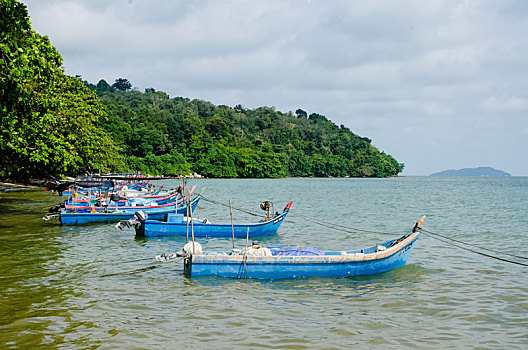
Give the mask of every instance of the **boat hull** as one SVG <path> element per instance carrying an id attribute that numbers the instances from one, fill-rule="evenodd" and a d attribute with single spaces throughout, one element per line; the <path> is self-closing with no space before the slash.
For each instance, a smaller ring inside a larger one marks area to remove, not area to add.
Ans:
<path id="1" fill-rule="evenodd" d="M 173 222 L 156 221 L 148 212 L 148 219 L 143 222 L 136 227 L 136 235 L 141 236 L 146 236 L 187 235 L 191 236 L 193 230 L 195 237 L 232 237 L 232 235 L 239 238 L 254 237 L 268 236 L 276 234 L 281 224 L 285 218 L 288 212 L 284 212 L 264 223 L 242 224 L 215 224 L 209 223 L 193 222 L 192 229 L 190 223 L 182 222 L 177 223 Z"/>
<path id="2" fill-rule="evenodd" d="M 60 213 L 59 220 L 62 225 L 80 225 L 94 223 L 108 223 L 117 222 L 123 220 L 128 220 L 134 217 L 135 211 L 117 211 L 105 213 L 103 212 L 91 213 L 72 213 L 70 212 Z M 161 219 L 165 216 L 170 212 L 174 212 L 176 210 L 174 209 L 167 210 L 169 209 L 158 212 L 149 212 L 149 217 L 157 218 Z"/>
<path id="3" fill-rule="evenodd" d="M 389 248 L 383 251 L 376 251 L 378 247 L 371 247 L 370 250 L 374 249 L 372 253 L 350 252 L 343 254 L 339 252 L 329 252 L 325 255 L 315 256 L 267 256 L 263 257 L 222 255 L 196 255 L 185 259 L 184 266 L 185 274 L 193 277 L 210 275 L 233 278 L 280 279 L 289 278 L 316 277 L 324 277 L 339 278 L 362 275 L 368 275 L 380 273 L 405 265 L 414 245 L 421 233 L 417 232 L 412 234 L 390 248 L 391 241 L 383 243 Z"/>

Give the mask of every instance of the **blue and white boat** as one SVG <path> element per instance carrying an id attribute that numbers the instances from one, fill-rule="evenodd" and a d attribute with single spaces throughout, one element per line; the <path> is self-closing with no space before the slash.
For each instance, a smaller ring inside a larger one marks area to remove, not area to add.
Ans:
<path id="1" fill-rule="evenodd" d="M 420 236 L 420 231 L 426 216 L 423 216 L 416 224 L 411 232 L 399 238 L 384 242 L 365 249 L 346 251 L 330 251 L 324 252 L 313 248 L 307 249 L 302 247 L 286 248 L 267 248 L 270 252 L 265 254 L 251 255 L 238 252 L 217 252 L 197 251 L 195 255 L 190 250 L 184 261 L 184 273 L 192 277 L 208 275 L 235 278 L 275 279 L 307 277 L 315 276 L 337 278 L 381 273 L 405 265 L 414 245 Z"/>
<path id="2" fill-rule="evenodd" d="M 149 211 L 146 218 L 144 214 L 136 217 L 142 218 L 134 225 L 137 236 L 157 236 L 176 235 L 191 236 L 193 233 L 195 237 L 236 237 L 240 238 L 268 236 L 276 234 L 281 224 L 287 216 L 293 202 L 289 202 L 281 213 L 274 216 L 255 223 L 241 224 L 218 224 L 198 219 L 193 219 L 192 226 L 188 221 L 182 214 L 169 214 L 162 220 L 155 220 Z"/>

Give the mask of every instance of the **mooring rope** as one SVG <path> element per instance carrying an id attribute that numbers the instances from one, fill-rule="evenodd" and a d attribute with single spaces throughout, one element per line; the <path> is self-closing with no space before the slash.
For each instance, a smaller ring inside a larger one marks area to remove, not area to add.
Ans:
<path id="1" fill-rule="evenodd" d="M 480 246 L 470 243 L 465 242 L 452 238 L 433 232 L 428 230 L 422 229 L 423 232 L 429 235 L 433 236 L 437 236 L 449 241 L 452 241 L 461 244 L 472 246 L 480 249 L 489 251 L 500 254 L 506 255 L 520 259 L 523 259 L 528 260 L 528 257 L 521 256 L 507 253 L 502 251 L 495 250 L 493 249 Z"/>
<path id="2" fill-rule="evenodd" d="M 516 255 L 479 246 L 458 240 L 423 229 L 422 228 L 421 232 L 430 237 L 435 238 L 447 244 L 450 244 L 459 248 L 465 250 L 491 258 L 506 262 L 524 266 L 528 266 L 528 264 L 526 264 L 503 258 L 489 254 L 459 245 L 460 244 L 473 246 L 483 250 L 487 250 L 499 254 L 510 256 L 515 258 L 528 260 L 527 257 Z M 359 232 L 390 235 L 397 235 L 397 233 L 382 232 L 359 229 L 338 224 L 325 222 L 321 220 L 315 220 L 309 217 L 296 213 L 296 215 L 310 221 L 322 226 L 345 232 L 354 233 L 359 233 Z M 451 242 L 453 242 L 459 243 L 457 244 Z"/>
<path id="3" fill-rule="evenodd" d="M 292 216 L 297 216 L 315 223 L 325 227 L 333 228 L 333 229 L 351 233 L 368 233 L 388 235 L 399 235 L 402 233 L 387 232 L 373 231 L 350 227 L 334 223 L 326 222 L 322 220 L 318 219 L 316 220 L 307 216 L 294 212 L 290 211 L 292 214 Z M 335 228 L 331 226 L 339 227 L 340 228 Z"/>
<path id="4" fill-rule="evenodd" d="M 229 205 L 207 198 L 203 196 L 202 195 L 202 199 L 206 201 L 211 203 L 220 205 L 229 208 Z M 261 217 L 262 215 L 257 214 L 252 212 L 250 212 L 241 208 L 239 208 L 232 206 L 232 209 L 240 211 L 253 216 Z"/>
<path id="5" fill-rule="evenodd" d="M 124 274 L 134 275 L 138 273 L 143 272 L 161 267 L 167 266 L 168 264 L 177 262 L 181 261 L 184 257 L 181 257 L 181 258 L 162 263 L 160 264 L 152 265 L 145 267 L 129 271 L 124 271 L 113 273 L 100 275 L 96 277 L 109 277 Z"/>
<path id="6" fill-rule="evenodd" d="M 108 277 L 123 274 L 134 274 L 150 270 L 167 265 L 169 263 L 177 262 L 182 260 L 184 258 L 180 258 L 163 263 L 149 266 L 129 271 L 124 271 L 113 273 L 94 276 L 87 276 L 90 277 Z M 29 275 L 22 275 L 4 276 L 0 276 L 0 280 L 4 280 L 22 278 L 27 279 L 31 278 L 35 278 L 50 277 L 49 272 L 45 272 Z M 131 260 L 116 262 L 110 262 L 110 264 L 122 264 L 149 260 L 153 260 L 153 258 L 143 258 L 141 259 Z M 89 265 L 93 263 L 91 262 L 84 265 Z M 98 262 L 103 262 L 102 260 Z"/>
<path id="7" fill-rule="evenodd" d="M 489 254 L 482 252 L 466 247 L 460 245 L 452 242 L 449 242 L 447 238 L 439 238 L 444 236 L 436 236 L 436 234 L 432 234 L 429 232 L 424 232 L 428 236 L 432 238 L 436 239 L 440 241 L 470 252 L 501 261 L 510 263 L 524 266 L 528 266 L 528 264 L 514 261 Z M 505 253 L 499 252 L 506 255 L 510 255 Z M 524 257 L 518 257 L 520 258 L 527 259 Z M 480 248 L 483 249 L 487 249 L 485 248 Z"/>

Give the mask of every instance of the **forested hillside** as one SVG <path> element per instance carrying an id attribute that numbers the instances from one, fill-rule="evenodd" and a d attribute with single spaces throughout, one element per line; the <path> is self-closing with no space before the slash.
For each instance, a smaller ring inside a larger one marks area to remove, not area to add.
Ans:
<path id="1" fill-rule="evenodd" d="M 85 171 L 100 172 L 138 171 L 155 175 L 186 174 L 196 172 L 209 177 L 352 176 L 381 177 L 396 175 L 403 170 L 403 164 L 371 145 L 371 140 L 356 135 L 343 125 L 338 126 L 318 113 L 309 114 L 299 108 L 295 113 L 283 113 L 271 107 L 248 109 L 242 107 L 216 106 L 209 102 L 178 97 L 171 98 L 166 93 L 149 88 L 142 92 L 133 90 L 128 79 L 118 78 L 112 86 L 102 79 L 95 85 L 64 73 L 61 54 L 50 44 L 49 39 L 36 33 L 31 27 L 26 6 L 15 0 L 1 0 L 0 5 L 0 105 L 1 118 L 0 131 L 0 178 L 23 181 L 29 178 L 46 178 L 80 174 Z"/>
<path id="2" fill-rule="evenodd" d="M 107 107 L 112 122 L 102 125 L 122 148 L 129 168 L 153 174 L 179 174 L 193 171 L 209 177 L 271 177 L 294 176 L 356 176 L 383 177 L 397 175 L 404 167 L 394 159 L 371 145 L 371 140 L 356 135 L 343 125 L 337 126 L 322 115 L 316 113 L 308 114 L 300 108 L 294 113 L 282 113 L 270 107 L 247 109 L 241 106 L 231 107 L 222 105 L 216 106 L 209 102 L 180 97 L 170 98 L 166 93 L 149 88 L 145 92 L 129 91 L 132 84 L 126 79 L 119 78 L 112 86 L 102 79 L 96 86 L 85 81 L 85 85 L 95 91 Z"/>

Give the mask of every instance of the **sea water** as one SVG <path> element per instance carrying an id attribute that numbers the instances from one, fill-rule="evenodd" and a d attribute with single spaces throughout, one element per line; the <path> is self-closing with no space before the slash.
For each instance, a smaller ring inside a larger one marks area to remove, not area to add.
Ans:
<path id="1" fill-rule="evenodd" d="M 260 239 L 262 246 L 302 245 L 337 251 L 352 250 L 374 245 L 408 232 L 422 215 L 426 215 L 424 230 L 456 240 L 444 243 L 425 231 L 416 244 L 407 265 L 382 274 L 340 279 L 316 278 L 281 280 L 239 280 L 208 277 L 196 279 L 184 277 L 182 261 L 158 263 L 154 256 L 179 250 L 185 243 L 185 237 L 137 239 L 133 229 L 121 231 L 110 224 L 70 227 L 42 221 L 49 207 L 60 202 L 60 198 L 40 190 L 0 193 L 0 348 L 107 348 L 274 349 L 411 348 L 496 348 L 528 349 L 528 267 L 482 255 L 477 252 L 528 265 L 528 219 L 528 177 L 479 178 L 402 177 L 383 179 L 334 178 L 330 179 L 211 179 L 189 180 L 189 184 L 206 191 L 195 215 L 216 222 L 230 223 L 228 202 L 232 200 L 234 222 L 256 222 L 266 214 L 258 206 L 263 200 L 272 201 L 274 211 L 281 211 L 289 201 L 293 201 L 292 209 L 277 235 Z M 232 250 L 231 239 L 199 238 L 199 242 L 207 249 Z M 158 182 L 168 187 L 178 186 L 177 179 Z M 236 248 L 244 248 L 245 239 L 235 239 Z"/>

